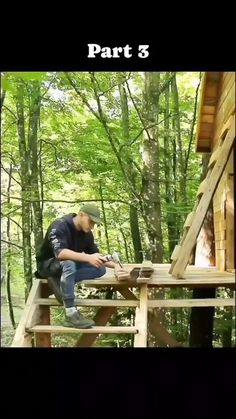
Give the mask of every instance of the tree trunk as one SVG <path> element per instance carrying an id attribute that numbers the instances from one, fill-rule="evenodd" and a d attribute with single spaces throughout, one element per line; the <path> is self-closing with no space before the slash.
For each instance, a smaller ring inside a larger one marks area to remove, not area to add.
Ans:
<path id="1" fill-rule="evenodd" d="M 127 263 L 130 263 L 128 251 L 127 241 L 126 236 L 122 228 L 120 228 L 120 231 L 123 238 L 124 244 L 125 252 Z"/>
<path id="2" fill-rule="evenodd" d="M 107 252 L 110 254 L 111 251 L 110 250 L 109 237 L 108 236 L 107 225 L 105 209 L 104 205 L 103 194 L 101 181 L 99 179 L 99 191 L 101 202 L 103 217 L 103 222 L 105 233 L 107 248 Z"/>
<path id="3" fill-rule="evenodd" d="M 7 245 L 6 268 L 6 280 L 7 298 L 9 313 L 10 318 L 13 328 L 15 329 L 16 327 L 13 308 L 11 292 L 11 244 L 10 246 L 11 239 L 10 228 L 11 226 L 9 216 L 7 219 L 7 230 L 6 228 L 7 236 L 6 235 L 8 243 L 9 242 Z M 7 190 L 7 203 L 9 206 L 10 202 L 10 197 L 11 179 L 12 169 L 12 165 L 11 163 L 9 170 L 9 178 Z"/>
<path id="4" fill-rule="evenodd" d="M 25 288 L 25 301 L 27 298 L 32 285 L 32 276 L 31 253 L 30 209 L 30 179 L 28 163 L 30 158 L 29 154 L 27 150 L 25 134 L 24 106 L 24 93 L 23 84 L 18 81 L 17 88 L 16 106 L 17 112 L 17 119 L 18 139 L 20 159 L 20 170 L 22 190 L 21 192 L 22 202 L 22 225 L 23 247 L 24 268 Z"/>
<path id="5" fill-rule="evenodd" d="M 30 97 L 29 120 L 29 146 L 30 156 L 29 163 L 31 182 L 31 195 L 33 214 L 32 220 L 35 244 L 35 253 L 39 250 L 41 243 L 43 239 L 43 230 L 42 209 L 40 203 L 39 178 L 38 157 L 38 130 L 40 114 L 41 99 L 40 96 L 40 85 L 38 81 L 33 81 L 30 87 L 31 93 Z"/>
<path id="6" fill-rule="evenodd" d="M 131 235 L 134 249 L 135 257 L 135 262 L 140 263 L 142 260 L 142 249 L 140 233 L 139 229 L 138 212 L 135 206 L 130 205 L 130 223 Z M 119 88 L 121 107 L 121 115 L 123 135 L 123 143 L 128 144 L 129 139 L 130 135 L 129 130 L 129 113 L 127 95 L 124 83 L 119 84 Z M 128 166 L 128 175 L 132 184 L 134 190 L 136 188 L 136 180 L 137 174 L 133 167 L 132 160 L 131 158 L 127 160 L 131 163 Z M 122 73 L 119 77 L 120 81 L 123 81 L 125 77 Z M 133 197 L 131 194 L 130 199 L 131 201 Z"/>
<path id="7" fill-rule="evenodd" d="M 191 311 L 190 322 L 190 334 L 189 343 L 190 347 L 212 347 L 213 331 L 213 324 L 215 308 L 213 307 L 193 307 Z M 213 220 L 213 209 L 212 204 L 209 208 L 204 221 L 197 240 L 195 259 L 198 266 L 210 266 L 215 265 L 214 229 Z M 192 298 L 215 298 L 215 288 L 198 288 L 193 290 Z M 207 167 L 210 155 L 203 156 L 203 165 L 201 181 L 205 178 L 207 171 Z"/>
<path id="8" fill-rule="evenodd" d="M 180 114 L 179 101 L 177 84 L 176 79 L 176 73 L 174 73 L 174 77 L 172 79 L 171 84 L 173 104 L 173 114 L 174 112 L 173 121 L 174 125 L 177 139 L 177 161 L 179 172 L 179 193 L 180 191 L 179 197 L 184 207 L 187 201 L 186 192 L 186 181 L 185 164 L 184 160 L 181 133 L 180 118 Z"/>
<path id="9" fill-rule="evenodd" d="M 176 219 L 174 211 L 174 203 L 175 205 L 174 196 L 173 185 L 170 183 L 173 178 L 171 163 L 170 139 L 170 135 L 171 137 L 169 124 L 170 118 L 170 114 L 169 103 L 170 99 L 169 84 L 165 91 L 165 97 L 164 120 L 164 162 L 165 184 L 166 201 L 167 209 L 167 226 L 168 238 L 169 258 L 169 262 L 172 253 L 177 243 L 176 230 Z M 166 81 L 170 77 L 168 71 L 166 74 Z"/>
<path id="10" fill-rule="evenodd" d="M 142 253 L 142 247 L 140 234 L 138 221 L 138 217 L 137 208 L 132 205 L 131 204 L 129 208 L 130 222 L 131 234 L 134 250 L 134 255 L 135 259 L 134 262 L 138 263 L 142 263 L 143 258 Z"/>
<path id="11" fill-rule="evenodd" d="M 4 91 L 3 89 L 2 92 L 0 99 L 0 111 L 1 113 L 2 109 L 6 93 L 5 89 Z"/>
<path id="12" fill-rule="evenodd" d="M 160 73 L 154 72 L 146 72 L 145 75 L 144 98 L 144 103 L 145 127 L 153 126 L 150 128 L 146 128 L 144 133 L 143 150 L 142 194 L 143 208 L 143 216 L 146 224 L 149 241 L 151 261 L 154 263 L 161 263 L 163 259 L 163 249 L 161 223 L 161 209 L 160 196 L 159 173 L 159 148 L 158 127 L 159 103 Z"/>

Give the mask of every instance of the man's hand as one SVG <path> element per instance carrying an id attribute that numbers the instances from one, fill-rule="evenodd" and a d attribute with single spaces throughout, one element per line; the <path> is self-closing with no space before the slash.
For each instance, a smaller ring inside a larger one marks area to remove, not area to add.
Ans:
<path id="1" fill-rule="evenodd" d="M 106 261 L 106 260 L 102 255 L 98 253 L 93 253 L 95 254 L 88 255 L 88 263 L 89 263 L 93 266 L 97 267 L 98 269 L 100 266 L 104 266 L 104 264 Z"/>

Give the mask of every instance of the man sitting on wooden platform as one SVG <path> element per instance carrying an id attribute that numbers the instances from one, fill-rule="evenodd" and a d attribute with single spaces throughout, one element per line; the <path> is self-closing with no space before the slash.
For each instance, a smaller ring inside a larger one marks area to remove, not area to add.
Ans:
<path id="1" fill-rule="evenodd" d="M 84 328 L 91 328 L 94 324 L 93 320 L 84 318 L 76 308 L 75 303 L 74 287 L 77 282 L 87 279 L 101 278 L 106 272 L 106 267 L 114 268 L 114 272 L 118 280 L 128 280 L 130 277 L 129 273 L 123 268 L 118 259 L 107 256 L 102 256 L 99 252 L 98 247 L 94 241 L 94 237 L 92 231 L 95 225 L 101 223 L 100 211 L 97 207 L 91 204 L 87 204 L 82 206 L 78 214 L 73 213 L 62 217 L 56 220 L 49 226 L 39 251 L 36 257 L 37 263 L 37 271 L 34 275 L 39 278 L 47 278 L 49 286 L 58 300 L 65 308 L 65 320 L 64 325 L 69 327 Z"/>

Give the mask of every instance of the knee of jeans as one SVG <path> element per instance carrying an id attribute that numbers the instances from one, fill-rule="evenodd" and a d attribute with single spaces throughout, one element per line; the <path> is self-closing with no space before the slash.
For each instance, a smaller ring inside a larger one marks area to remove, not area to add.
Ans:
<path id="1" fill-rule="evenodd" d="M 97 271 L 97 277 L 99 277 L 103 276 L 106 272 L 106 268 L 103 266 L 99 268 L 97 268 L 98 273 Z"/>
<path id="2" fill-rule="evenodd" d="M 65 260 L 60 262 L 62 267 L 63 277 L 66 278 L 72 275 L 76 272 L 76 264 L 74 261 L 66 260 Z"/>

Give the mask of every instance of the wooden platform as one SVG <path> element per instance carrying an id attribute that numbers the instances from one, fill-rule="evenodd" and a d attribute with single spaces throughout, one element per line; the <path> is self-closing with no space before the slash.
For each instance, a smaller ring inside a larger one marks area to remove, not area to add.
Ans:
<path id="1" fill-rule="evenodd" d="M 231 298 L 183 299 L 149 299 L 148 288 L 162 288 L 183 287 L 191 289 L 197 287 L 230 288 L 235 290 L 235 272 L 220 272 L 215 267 L 209 268 L 201 268 L 193 266 L 188 266 L 185 272 L 185 279 L 174 279 L 168 272 L 171 264 L 153 264 L 154 270 L 152 277 L 147 279 L 146 283 L 139 283 L 134 280 L 120 282 L 114 277 L 113 270 L 108 269 L 106 275 L 99 279 L 82 281 L 78 286 L 85 287 L 92 287 L 101 289 L 117 289 L 117 299 L 102 299 L 87 298 L 74 300 L 77 307 L 93 307 L 97 308 L 94 318 L 95 325 L 90 329 L 79 329 L 50 324 L 50 309 L 61 305 L 54 297 L 50 296 L 51 292 L 48 286 L 47 280 L 35 279 L 13 341 L 11 347 L 51 347 L 51 334 L 79 334 L 76 347 L 87 347 L 92 346 L 98 336 L 102 334 L 134 334 L 134 347 L 147 347 L 148 321 L 148 311 L 154 308 L 183 307 L 235 307 L 235 300 Z M 108 325 L 117 308 L 124 309 L 129 306 L 135 308 L 135 320 L 133 325 L 126 326 L 120 325 L 112 326 Z M 129 270 L 142 264 L 123 265 Z M 178 345 L 177 340 L 172 346 Z M 135 293 L 131 292 L 134 287 Z"/>
<path id="2" fill-rule="evenodd" d="M 221 272 L 214 267 L 206 268 L 202 268 L 190 265 L 186 269 L 183 279 L 174 279 L 168 272 L 170 268 L 171 264 L 153 264 L 154 272 L 151 279 L 147 280 L 147 286 L 153 288 L 158 288 L 163 287 L 167 288 L 180 287 L 192 288 L 201 287 L 227 287 L 235 289 L 235 274 L 231 272 Z M 118 282 L 116 278 L 108 272 L 100 279 L 82 281 L 81 284 L 87 287 L 93 287 L 97 288 L 110 286 L 115 288 L 130 287 L 138 287 L 141 285 L 135 281 L 126 281 Z M 131 270 L 135 266 L 141 266 L 141 264 L 124 264 L 125 269 Z"/>

